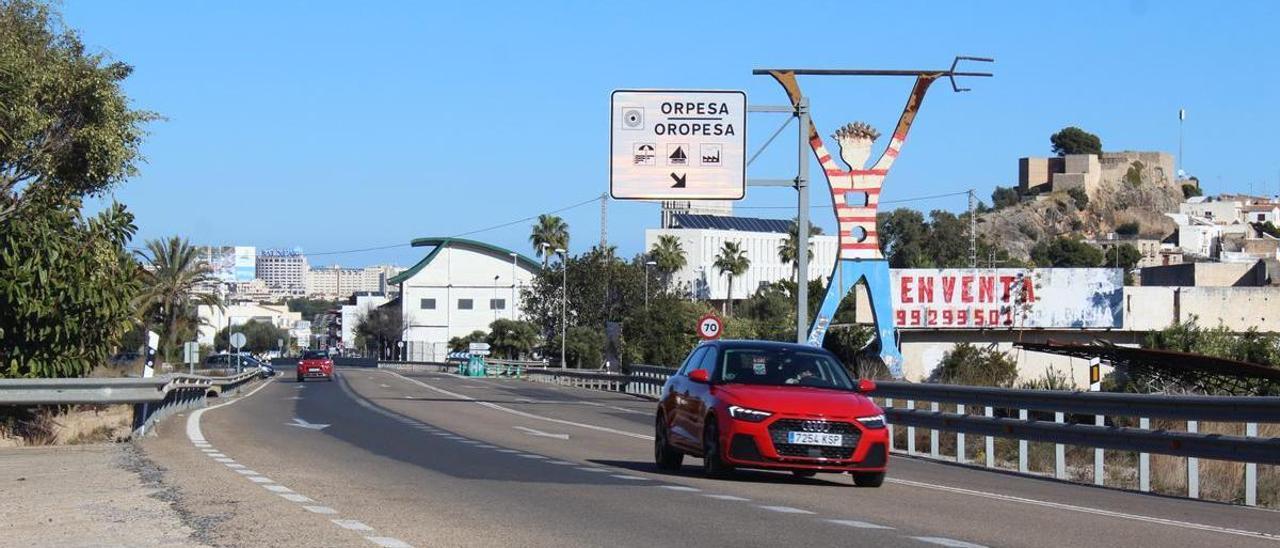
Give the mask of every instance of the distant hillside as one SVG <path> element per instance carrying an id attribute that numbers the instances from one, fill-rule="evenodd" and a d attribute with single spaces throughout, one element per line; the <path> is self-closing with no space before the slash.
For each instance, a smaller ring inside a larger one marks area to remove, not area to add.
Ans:
<path id="1" fill-rule="evenodd" d="M 1163 162 L 1149 161 L 1150 153 L 1105 153 L 1101 158 L 1101 169 L 1096 184 L 1073 191 L 1053 190 L 1023 197 L 1023 202 L 979 215 L 979 235 L 1009 252 L 1011 259 L 1028 260 L 1030 250 L 1037 242 L 1063 235 L 1077 235 L 1087 238 L 1103 238 L 1122 224 L 1137 223 L 1141 237 L 1161 239 L 1170 234 L 1176 226 L 1164 213 L 1176 212 L 1184 197 L 1180 186 Z M 1087 195 L 1087 203 L 1080 209 L 1076 196 Z"/>

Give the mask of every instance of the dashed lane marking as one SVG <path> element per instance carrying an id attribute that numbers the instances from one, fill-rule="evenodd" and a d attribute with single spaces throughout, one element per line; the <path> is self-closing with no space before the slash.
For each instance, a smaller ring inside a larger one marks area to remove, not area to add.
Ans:
<path id="1" fill-rule="evenodd" d="M 661 485 L 658 487 L 665 489 L 674 491 L 687 492 L 700 492 L 700 489 L 686 486 L 676 485 Z"/>
<path id="2" fill-rule="evenodd" d="M 624 480 L 633 481 L 649 481 L 649 478 L 627 475 L 619 474 L 615 474 L 610 477 Z"/>
<path id="3" fill-rule="evenodd" d="M 251 481 L 251 482 L 264 484 L 269 483 L 274 483 L 274 481 L 264 476 L 247 476 L 247 479 Z"/>
<path id="4" fill-rule="evenodd" d="M 775 512 L 789 514 L 814 514 L 814 512 L 798 508 L 784 506 L 760 505 L 759 508 Z"/>
<path id="5" fill-rule="evenodd" d="M 259 475 L 257 472 L 246 468 L 242 468 L 233 470 L 237 473 L 248 476 L 254 476 Z"/>
<path id="6" fill-rule="evenodd" d="M 908 537 L 922 542 L 953 548 L 986 548 L 985 546 L 977 544 L 941 537 Z"/>
<path id="7" fill-rule="evenodd" d="M 273 492 L 280 493 L 290 493 L 293 491 L 286 486 L 277 484 L 273 484 L 269 485 L 264 485 L 263 487 L 268 490 Z"/>
<path id="8" fill-rule="evenodd" d="M 300 494 L 294 493 L 284 493 L 279 495 L 292 502 L 299 503 L 305 503 L 316 502 L 310 498 Z"/>
<path id="9" fill-rule="evenodd" d="M 748 502 L 752 499 L 732 495 L 716 494 L 704 494 L 703 496 L 714 499 L 728 501 Z"/>
<path id="10" fill-rule="evenodd" d="M 880 529 L 891 530 L 895 528 L 862 521 L 838 519 L 827 519 L 826 522 L 835 524 L 845 526 L 863 529 Z"/>
<path id="11" fill-rule="evenodd" d="M 373 531 L 373 528 L 357 520 L 343 519 L 332 519 L 331 522 L 345 529 L 356 531 Z"/>
<path id="12" fill-rule="evenodd" d="M 366 539 L 383 548 L 412 548 L 411 545 L 397 539 L 390 537 L 385 537 L 367 536 Z"/>
<path id="13" fill-rule="evenodd" d="M 319 514 L 335 514 L 338 512 L 332 508 L 326 506 L 314 505 L 304 505 L 303 508 L 311 512 Z"/>

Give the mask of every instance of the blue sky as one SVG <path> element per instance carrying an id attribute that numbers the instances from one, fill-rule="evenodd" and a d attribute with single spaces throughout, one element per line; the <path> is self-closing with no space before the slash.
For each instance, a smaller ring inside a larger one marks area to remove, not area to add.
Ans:
<path id="1" fill-rule="evenodd" d="M 415 237 L 455 235 L 579 203 L 607 190 L 609 95 L 614 88 L 743 89 L 752 104 L 780 104 L 786 99 L 775 83 L 750 71 L 769 66 L 832 68 L 931 68 L 947 66 L 955 54 L 995 56 L 995 78 L 965 82 L 974 91 L 956 95 L 942 82 L 932 88 L 907 144 L 887 181 L 883 200 L 923 209 L 964 209 L 963 195 L 922 201 L 915 198 L 974 189 L 986 200 L 994 186 L 1016 183 L 1018 156 L 1049 154 L 1048 135 L 1069 124 L 1099 133 L 1107 150 L 1178 150 L 1177 108 L 1186 107 L 1184 167 L 1211 192 L 1280 192 L 1280 107 L 1280 42 L 1274 38 L 1280 2 L 877 2 L 781 3 L 729 2 L 193 2 L 65 0 L 64 18 L 90 45 L 136 67 L 124 88 L 137 105 L 168 117 L 150 128 L 142 173 L 113 193 L 137 214 L 140 240 L 180 233 L 201 244 L 302 247 L 308 254 L 402 244 Z M 801 80 L 824 136 L 849 120 L 865 120 L 884 130 L 892 128 L 912 82 L 907 79 L 825 78 Z M 642 251 L 644 228 L 658 225 L 656 204 L 610 202 L 608 239 L 626 255 Z M 793 217 L 794 190 L 751 188 L 739 213 L 782 218 Z M 794 139 L 778 139 L 748 171 L 752 178 L 792 177 L 795 169 Z M 313 264 L 413 263 L 423 250 L 405 247 L 312 257 Z M 599 241 L 601 212 L 595 203 L 561 213 L 571 226 L 575 253 Z M 529 253 L 527 222 L 471 236 Z M 747 129 L 752 151 L 784 120 L 776 115 L 752 115 Z M 818 210 L 814 219 L 831 228 L 830 210 Z"/>

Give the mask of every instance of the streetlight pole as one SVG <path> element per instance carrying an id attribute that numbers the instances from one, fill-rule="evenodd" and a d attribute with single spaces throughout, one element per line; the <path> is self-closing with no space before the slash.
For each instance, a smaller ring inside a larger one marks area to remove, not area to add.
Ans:
<path id="1" fill-rule="evenodd" d="M 567 327 L 567 251 L 562 248 L 556 248 L 555 252 L 561 255 L 562 281 L 562 307 L 561 336 L 561 369 L 567 368 L 566 355 Z"/>
<path id="2" fill-rule="evenodd" d="M 498 320 L 498 314 L 496 306 L 497 302 L 498 286 L 500 275 L 494 275 L 494 285 L 493 302 L 491 302 L 491 309 L 493 309 L 493 313 L 494 321 Z"/>
<path id="3" fill-rule="evenodd" d="M 511 302 L 509 306 L 509 319 L 515 320 L 515 311 L 514 313 L 516 298 L 516 274 L 518 253 L 512 251 L 510 255 L 512 259 L 511 297 Z"/>
<path id="4" fill-rule="evenodd" d="M 645 308 L 647 312 L 649 305 L 649 283 L 650 273 L 649 268 L 657 264 L 655 261 L 649 260 L 644 263 L 645 267 L 645 282 L 644 286 L 645 296 Z"/>

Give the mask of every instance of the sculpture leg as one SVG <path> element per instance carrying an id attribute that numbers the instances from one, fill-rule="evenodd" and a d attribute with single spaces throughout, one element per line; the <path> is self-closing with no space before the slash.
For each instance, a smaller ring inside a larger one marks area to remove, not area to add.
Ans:
<path id="1" fill-rule="evenodd" d="M 903 359 L 898 344 L 891 302 L 890 274 L 887 261 L 881 260 L 861 261 L 862 273 L 866 278 L 873 318 L 880 350 L 880 356 L 894 378 L 903 378 Z"/>
<path id="2" fill-rule="evenodd" d="M 837 262 L 816 317 L 811 326 L 806 342 L 810 346 L 821 347 L 829 326 L 840 304 L 847 293 L 853 291 L 858 280 L 862 278 L 865 272 L 864 265 L 868 261 L 842 259 Z"/>

